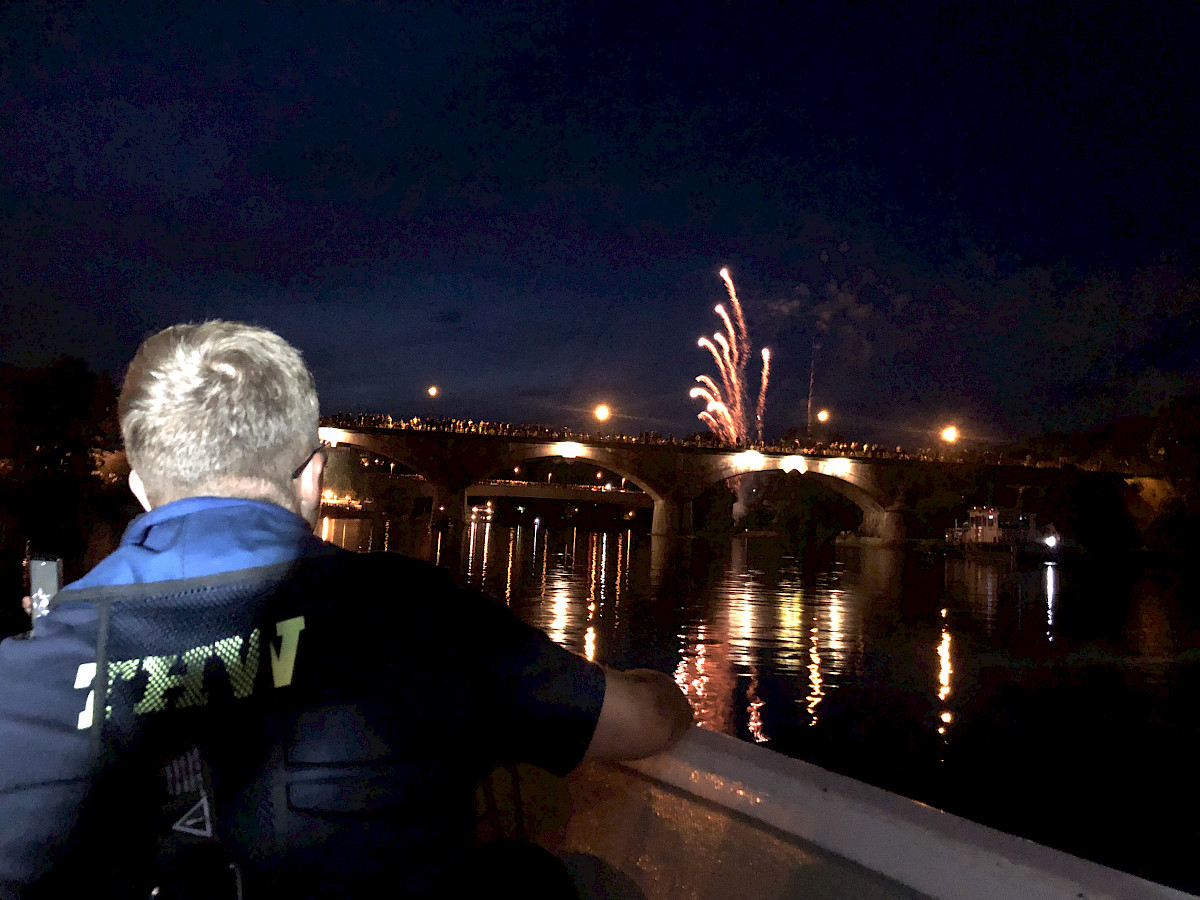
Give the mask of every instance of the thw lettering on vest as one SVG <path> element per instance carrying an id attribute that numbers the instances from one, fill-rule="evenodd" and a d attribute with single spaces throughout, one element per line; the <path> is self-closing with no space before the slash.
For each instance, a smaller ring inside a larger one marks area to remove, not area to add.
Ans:
<path id="1" fill-rule="evenodd" d="M 189 649 L 179 654 L 110 661 L 107 665 L 108 696 L 118 681 L 132 681 L 145 672 L 146 682 L 141 698 L 133 705 L 133 713 L 138 715 L 166 710 L 170 706 L 182 708 L 207 704 L 208 696 L 204 688 L 204 675 L 209 662 L 214 659 L 219 661 L 235 698 L 244 698 L 252 694 L 260 663 L 261 633 L 255 628 L 248 637 L 234 636 L 209 644 Z M 291 685 L 298 650 L 300 634 L 305 628 L 304 616 L 299 616 L 275 623 L 276 638 L 269 641 L 272 682 L 275 689 Z M 83 663 L 77 669 L 74 688 L 88 691 L 84 708 L 78 717 L 77 728 L 83 730 L 91 727 L 94 719 L 95 683 L 97 663 Z M 106 705 L 105 720 L 112 717 L 112 705 Z"/>

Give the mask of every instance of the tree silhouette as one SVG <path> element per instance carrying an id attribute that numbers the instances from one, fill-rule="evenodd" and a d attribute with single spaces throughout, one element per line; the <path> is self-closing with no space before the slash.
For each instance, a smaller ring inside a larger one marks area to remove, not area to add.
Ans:
<path id="1" fill-rule="evenodd" d="M 0 481 L 0 567 L 6 568 L 23 557 L 27 544 L 35 551 L 65 558 L 76 574 L 102 487 L 97 472 L 99 451 L 119 449 L 120 443 L 116 415 L 116 387 L 106 374 L 93 372 L 84 361 L 67 356 L 39 369 L 0 368 Z"/>

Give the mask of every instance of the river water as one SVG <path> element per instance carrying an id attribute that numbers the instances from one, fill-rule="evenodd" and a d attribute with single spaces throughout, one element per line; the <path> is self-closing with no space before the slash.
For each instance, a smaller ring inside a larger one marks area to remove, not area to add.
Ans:
<path id="1" fill-rule="evenodd" d="M 1200 636 L 1194 579 L 1099 563 L 1013 565 L 1007 558 L 951 558 L 876 547 L 839 547 L 824 558 L 800 560 L 785 554 L 770 535 L 671 544 L 627 531 L 607 532 L 472 524 L 453 548 L 438 543 L 436 536 L 381 520 L 324 519 L 321 533 L 349 549 L 399 549 L 439 560 L 572 650 L 614 667 L 651 666 L 671 673 L 690 699 L 698 723 L 1060 849 L 1194 892 L 1199 892 L 1196 759 L 1200 746 Z"/>

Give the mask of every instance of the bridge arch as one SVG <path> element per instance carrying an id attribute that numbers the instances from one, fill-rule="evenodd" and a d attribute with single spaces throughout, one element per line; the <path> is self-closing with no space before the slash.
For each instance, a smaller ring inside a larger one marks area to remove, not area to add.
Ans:
<path id="1" fill-rule="evenodd" d="M 564 441 L 555 443 L 549 447 L 512 445 L 498 455 L 498 463 L 488 474 L 502 470 L 510 470 L 517 466 L 541 459 L 560 459 L 584 461 L 611 472 L 636 486 L 657 502 L 662 498 L 653 485 L 645 480 L 645 476 L 625 461 L 603 452 L 603 448 L 585 445 L 575 442 Z"/>
<path id="2" fill-rule="evenodd" d="M 584 460 L 626 478 L 648 495 L 654 502 L 653 533 L 685 536 L 692 532 L 692 503 L 710 487 L 731 477 L 752 472 L 778 470 L 815 474 L 864 510 L 863 533 L 886 539 L 904 537 L 900 512 L 881 487 L 871 460 L 723 450 L 613 441 L 546 440 L 504 436 L 390 429 L 321 427 L 321 439 L 333 444 L 348 444 L 398 460 L 431 483 L 447 513 L 459 523 L 465 517 L 467 489 L 487 478 L 492 472 L 538 459 L 555 457 Z"/>
<path id="3" fill-rule="evenodd" d="M 397 430 L 349 429 L 322 426 L 319 430 L 320 439 L 334 446 L 347 445 L 393 459 L 409 468 L 432 485 L 437 496 L 436 502 L 456 522 L 464 521 L 468 504 L 466 491 L 495 473 L 536 460 L 556 458 L 585 461 L 614 473 L 635 485 L 653 501 L 655 522 L 659 523 L 666 500 L 664 490 L 624 454 L 614 452 L 607 445 L 566 441 L 493 440 L 486 443 L 480 453 L 480 442 L 471 439 L 485 436 Z"/>
<path id="4" fill-rule="evenodd" d="M 870 464 L 846 457 L 821 457 L 781 454 L 763 454 L 753 449 L 729 454 L 726 460 L 714 468 L 715 478 L 703 490 L 741 474 L 775 471 L 797 472 L 807 477 L 814 477 L 858 506 L 863 513 L 861 534 L 886 540 L 898 540 L 904 537 L 902 513 L 880 487 Z"/>

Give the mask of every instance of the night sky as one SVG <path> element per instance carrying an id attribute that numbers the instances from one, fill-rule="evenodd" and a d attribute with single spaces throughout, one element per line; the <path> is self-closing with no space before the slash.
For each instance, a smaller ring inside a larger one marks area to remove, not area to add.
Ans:
<path id="1" fill-rule="evenodd" d="M 0 361 L 31 366 L 70 353 L 119 375 L 143 335 L 177 321 L 232 317 L 273 327 L 303 350 L 317 378 L 324 412 L 373 411 L 585 426 L 596 402 L 611 404 L 617 430 L 685 434 L 703 429 L 687 390 L 715 365 L 695 340 L 719 328 L 720 268 L 728 265 L 745 309 L 753 343 L 773 350 L 766 435 L 804 426 L 811 350 L 817 343 L 814 396 L 846 438 L 920 446 L 950 420 L 981 441 L 1099 425 L 1200 388 L 1198 222 L 1196 8 L 1193 4 L 843 3 L 34 3 L 9 1 L 0 16 Z"/>

